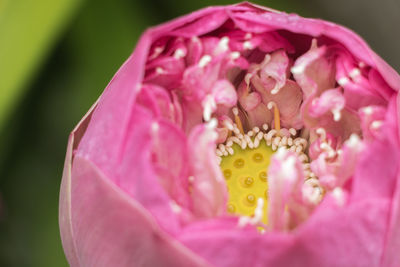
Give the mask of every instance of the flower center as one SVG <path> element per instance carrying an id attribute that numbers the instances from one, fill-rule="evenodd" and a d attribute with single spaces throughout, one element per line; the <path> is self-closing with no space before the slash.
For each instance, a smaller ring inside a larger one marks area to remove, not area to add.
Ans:
<path id="1" fill-rule="evenodd" d="M 288 150 L 295 152 L 304 165 L 304 174 L 307 179 L 313 174 L 309 171 L 308 157 L 304 152 L 306 148 L 307 144 L 306 140 L 297 136 L 297 131 L 293 129 L 288 130 L 284 128 L 280 128 L 279 122 L 274 124 L 275 129 L 268 130 L 269 126 L 265 123 L 261 129 L 256 127 L 244 134 L 241 122 L 237 114 L 237 110 L 234 109 L 235 118 L 235 122 L 232 126 L 232 134 L 224 144 L 219 144 L 216 150 L 221 170 L 225 178 L 229 194 L 227 209 L 228 213 L 245 216 L 255 217 L 256 207 L 261 204 L 265 207 L 259 207 L 264 211 L 260 219 L 262 223 L 267 224 L 268 222 L 267 212 L 268 202 L 268 179 L 267 175 L 271 157 L 278 148 L 282 147 Z M 274 112 L 279 114 L 278 111 Z"/>
<path id="2" fill-rule="evenodd" d="M 225 178 L 229 194 L 229 199 L 227 209 L 229 213 L 249 216 L 253 216 L 259 198 L 263 198 L 265 207 L 268 199 L 267 169 L 269 165 L 271 156 L 274 152 L 271 147 L 266 144 L 265 140 L 261 140 L 258 147 L 254 148 L 248 148 L 243 149 L 236 143 L 230 147 L 233 151 L 233 155 L 223 156 L 220 165 L 222 171 Z M 267 224 L 267 216 L 265 211 L 262 220 L 263 223 Z"/>

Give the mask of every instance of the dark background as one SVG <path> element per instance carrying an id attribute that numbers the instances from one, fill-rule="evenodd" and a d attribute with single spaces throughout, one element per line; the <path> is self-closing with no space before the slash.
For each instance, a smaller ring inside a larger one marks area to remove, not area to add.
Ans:
<path id="1" fill-rule="evenodd" d="M 234 3 L 230 1 L 183 1 L 137 1 L 119 0 L 107 1 L 85 0 L 0 0 L 0 266 L 67 266 L 61 245 L 58 227 L 58 195 L 68 134 L 101 93 L 113 75 L 132 51 L 139 36 L 144 29 L 205 6 Z M 400 0 L 346 0 L 271 0 L 254 2 L 270 7 L 311 17 L 318 17 L 348 26 L 365 38 L 374 49 L 398 71 L 400 70 Z"/>

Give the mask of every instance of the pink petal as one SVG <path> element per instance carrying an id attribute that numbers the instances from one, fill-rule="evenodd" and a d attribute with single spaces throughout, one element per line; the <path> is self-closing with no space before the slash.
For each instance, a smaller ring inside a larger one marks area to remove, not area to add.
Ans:
<path id="1" fill-rule="evenodd" d="M 249 87 L 244 81 L 239 85 L 238 90 L 238 99 L 241 105 L 246 111 L 254 109 L 261 101 L 261 96 L 256 92 L 250 92 Z"/>
<path id="2" fill-rule="evenodd" d="M 291 224 L 291 221 L 295 218 L 291 218 L 291 212 L 297 213 L 296 212 L 297 206 L 295 203 L 301 199 L 301 187 L 304 181 L 302 165 L 295 155 L 284 149 L 280 149 L 272 158 L 272 160 L 268 169 L 268 194 L 269 198 L 268 205 L 268 226 L 273 230 L 288 230 Z"/>
<path id="3" fill-rule="evenodd" d="M 165 190 L 176 203 L 184 208 L 191 209 L 191 205 L 189 191 L 189 181 L 188 183 L 189 170 L 188 166 L 184 163 L 187 157 L 187 142 L 185 134 L 179 128 L 168 122 L 162 120 L 152 125 L 157 129 L 153 129 L 153 139 L 152 160 L 153 166 L 159 177 L 159 181 L 163 186 Z"/>
<path id="4" fill-rule="evenodd" d="M 180 103 L 176 99 L 176 95 L 171 100 L 170 94 L 163 88 L 156 85 L 144 84 L 139 94 L 138 93 L 137 103 L 143 107 L 151 111 L 155 117 L 161 117 L 179 125 L 183 122 L 181 120 L 182 114 Z"/>
<path id="5" fill-rule="evenodd" d="M 273 116 L 271 111 L 267 108 L 267 106 L 262 103 L 261 103 L 256 106 L 256 107 L 252 109 L 247 111 L 248 128 L 252 128 L 256 126 L 259 127 L 266 123 L 270 124 L 272 120 Z"/>
<path id="6" fill-rule="evenodd" d="M 226 185 L 216 159 L 215 150 L 216 133 L 206 125 L 199 125 L 193 129 L 189 137 L 188 142 L 194 145 L 189 147 L 189 163 L 191 167 L 194 178 L 192 185 L 192 191 L 193 211 L 196 216 L 203 218 L 208 218 L 217 216 L 221 214 L 225 211 L 227 196 Z"/>
<path id="7" fill-rule="evenodd" d="M 323 46 L 321 47 L 317 47 L 315 42 L 311 47 L 309 51 L 300 57 L 296 60 L 294 65 L 292 68 L 292 72 L 296 81 L 300 86 L 303 90 L 305 96 L 303 97 L 307 98 L 314 93 L 318 95 L 323 91 L 327 89 L 333 88 L 335 85 L 335 71 L 333 62 L 326 59 L 326 53 L 327 47 Z"/>
<path id="8" fill-rule="evenodd" d="M 275 85 L 271 92 L 278 91 L 284 86 L 286 82 L 289 63 L 289 59 L 286 54 L 285 50 L 279 50 L 270 54 L 270 59 L 267 60 L 267 57 L 261 64 L 260 75 L 260 79 L 263 81 L 269 78 L 275 79 Z"/>
<path id="9" fill-rule="evenodd" d="M 318 97 L 314 98 L 308 111 L 309 111 L 310 116 L 316 117 L 320 117 L 328 112 L 332 112 L 333 117 L 335 121 L 341 120 L 341 111 L 345 106 L 345 100 L 341 92 L 340 88 L 337 89 L 330 89 L 325 91 Z"/>
<path id="10" fill-rule="evenodd" d="M 212 90 L 212 94 L 216 103 L 228 107 L 233 107 L 237 102 L 237 94 L 235 89 L 232 84 L 228 81 L 224 79 L 223 80 L 219 80 L 214 83 Z"/>
<path id="11" fill-rule="evenodd" d="M 175 241 L 161 230 L 147 210 L 123 192 L 92 164 L 81 157 L 75 157 L 70 179 L 71 187 L 70 195 L 71 199 L 71 225 L 73 237 L 64 236 L 65 239 L 73 238 L 77 254 L 75 259 L 69 256 L 71 266 L 108 266 L 112 265 L 123 266 L 141 265 L 156 266 L 162 265 L 167 266 L 204 266 L 205 262 L 180 244 Z"/>

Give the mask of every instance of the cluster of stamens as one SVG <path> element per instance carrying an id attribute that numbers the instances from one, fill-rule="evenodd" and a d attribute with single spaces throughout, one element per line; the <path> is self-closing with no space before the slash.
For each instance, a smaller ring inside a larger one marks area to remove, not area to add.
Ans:
<path id="1" fill-rule="evenodd" d="M 229 199 L 227 207 L 228 212 L 234 214 L 245 215 L 254 217 L 257 209 L 258 203 L 267 203 L 268 199 L 268 179 L 267 175 L 270 158 L 278 149 L 283 148 L 296 154 L 298 158 L 303 164 L 305 182 L 314 187 L 320 187 L 317 179 L 310 168 L 309 159 L 306 153 L 308 146 L 308 141 L 300 136 L 300 133 L 293 128 L 288 129 L 280 127 L 279 123 L 274 124 L 275 128 L 271 128 L 266 122 L 262 127 L 254 127 L 245 134 L 238 114 L 238 109 L 234 107 L 233 112 L 235 119 L 235 123 L 229 123 L 225 122 L 225 126 L 230 130 L 228 137 L 225 142 L 218 145 L 216 149 L 217 159 L 227 183 L 229 194 Z M 268 220 L 266 212 L 262 216 L 258 216 L 261 221 L 266 224 Z M 320 189 L 321 194 L 315 197 L 320 198 L 322 194 L 322 189 Z"/>

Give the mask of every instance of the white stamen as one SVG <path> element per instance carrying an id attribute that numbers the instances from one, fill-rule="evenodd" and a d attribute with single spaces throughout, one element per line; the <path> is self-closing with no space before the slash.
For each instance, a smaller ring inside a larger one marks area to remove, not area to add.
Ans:
<path id="1" fill-rule="evenodd" d="M 237 107 L 233 107 L 232 110 L 233 114 L 237 116 L 238 116 L 239 112 Z"/>
<path id="2" fill-rule="evenodd" d="M 273 109 L 271 108 L 277 107 L 277 105 L 274 101 L 270 101 L 269 103 L 268 101 L 267 108 L 269 109 Z"/>
<path id="3" fill-rule="evenodd" d="M 302 74 L 304 71 L 306 66 L 305 63 L 300 64 L 296 65 L 291 68 L 291 72 L 295 75 L 298 74 Z"/>
<path id="4" fill-rule="evenodd" d="M 290 146 L 294 145 L 293 144 L 293 138 L 289 137 L 287 141 L 287 144 Z"/>
<path id="5" fill-rule="evenodd" d="M 337 205 L 339 206 L 343 206 L 345 203 L 345 197 L 344 192 L 340 187 L 337 187 L 332 191 L 332 195 L 336 201 Z"/>
<path id="6" fill-rule="evenodd" d="M 304 163 L 305 162 L 309 161 L 308 160 L 308 159 L 307 155 L 303 154 L 302 154 L 298 156 L 299 160 Z"/>
<path id="7" fill-rule="evenodd" d="M 334 121 L 339 121 L 341 118 L 341 110 L 339 109 L 332 109 L 331 111 L 333 115 Z"/>
<path id="8" fill-rule="evenodd" d="M 207 95 L 204 100 L 203 105 L 204 106 L 203 113 L 203 117 L 206 122 L 210 120 L 211 118 L 212 112 L 216 109 L 216 105 L 217 105 L 214 99 L 211 95 Z"/>
<path id="9" fill-rule="evenodd" d="M 346 140 L 345 144 L 350 147 L 353 148 L 360 148 L 361 142 L 361 141 L 358 135 L 353 133 L 354 134 L 351 134 L 350 138 Z"/>
<path id="10" fill-rule="evenodd" d="M 241 147 L 243 150 L 246 149 L 247 145 L 247 143 L 244 139 L 242 140 L 241 141 Z"/>
<path id="11" fill-rule="evenodd" d="M 170 207 L 174 213 L 179 213 L 183 210 L 182 209 L 174 200 L 171 200 L 170 203 Z"/>
<path id="12" fill-rule="evenodd" d="M 179 59 L 185 57 L 185 55 L 186 55 L 184 50 L 179 48 L 174 52 L 174 53 L 173 57 L 177 59 Z"/>
<path id="13" fill-rule="evenodd" d="M 241 143 L 241 142 L 238 137 L 234 136 L 231 137 L 227 140 L 231 140 L 231 141 L 240 145 Z"/>
<path id="14" fill-rule="evenodd" d="M 214 52 L 217 54 L 223 53 L 224 52 L 228 50 L 229 48 L 228 43 L 229 45 L 229 37 L 225 36 L 221 38 Z"/>
<path id="15" fill-rule="evenodd" d="M 338 83 L 339 85 L 344 86 L 349 82 L 349 79 L 346 77 L 342 77 L 338 79 Z"/>
<path id="16" fill-rule="evenodd" d="M 295 136 L 297 133 L 296 129 L 292 128 L 291 129 L 290 127 L 289 132 L 292 136 Z"/>
<path id="17" fill-rule="evenodd" d="M 361 73 L 359 69 L 357 68 L 355 68 L 351 70 L 349 74 L 349 76 L 353 79 L 357 78 L 360 74 L 361 76 Z"/>
<path id="18" fill-rule="evenodd" d="M 278 132 L 274 129 L 270 130 L 266 135 L 266 137 L 267 145 L 271 145 L 271 143 L 272 137 Z"/>
<path id="19" fill-rule="evenodd" d="M 159 130 L 159 124 L 157 122 L 153 122 L 151 126 L 151 129 L 153 134 L 157 134 Z"/>
<path id="20" fill-rule="evenodd" d="M 248 40 L 252 38 L 252 33 L 246 33 L 244 37 L 244 39 Z"/>
<path id="21" fill-rule="evenodd" d="M 248 85 L 250 84 L 250 81 L 253 75 L 252 73 L 247 73 L 244 78 L 245 83 Z"/>
<path id="22" fill-rule="evenodd" d="M 198 65 L 200 65 L 198 66 L 202 68 L 204 67 L 209 63 L 211 62 L 212 58 L 210 55 L 204 55 L 199 61 Z"/>
<path id="23" fill-rule="evenodd" d="M 206 125 L 207 128 L 210 129 L 214 129 L 216 128 L 218 124 L 217 119 L 213 118 L 211 119 L 210 119 L 208 123 Z"/>
<path id="24" fill-rule="evenodd" d="M 281 142 L 280 141 L 280 146 L 286 146 L 287 144 L 288 137 L 287 136 L 283 136 Z"/>
<path id="25" fill-rule="evenodd" d="M 279 145 L 281 138 L 282 137 L 278 136 L 273 139 L 273 144 L 277 146 Z"/>
<path id="26" fill-rule="evenodd" d="M 266 132 L 268 129 L 268 124 L 263 124 L 262 127 Z"/>
<path id="27" fill-rule="evenodd" d="M 225 148 L 224 144 L 219 144 L 218 147 L 223 154 L 226 150 L 225 149 Z"/>
<path id="28" fill-rule="evenodd" d="M 300 146 L 298 145 L 303 145 L 301 146 L 306 147 L 308 143 L 307 142 L 304 138 L 299 138 L 301 137 L 297 138 L 294 140 L 294 144 Z"/>
<path id="29" fill-rule="evenodd" d="M 240 52 L 236 51 L 235 51 L 231 53 L 230 56 L 232 60 L 236 60 L 236 59 L 240 58 Z"/>
<path id="30" fill-rule="evenodd" d="M 373 108 L 370 106 L 369 106 L 362 108 L 361 111 L 362 112 L 366 115 L 370 116 L 371 115 L 373 114 Z"/>
<path id="31" fill-rule="evenodd" d="M 193 36 L 191 39 L 192 42 L 200 42 L 200 40 L 197 36 Z"/>
<path id="32" fill-rule="evenodd" d="M 271 91 L 272 96 L 273 95 L 277 94 L 280 90 L 281 88 L 276 85 Z"/>
<path id="33" fill-rule="evenodd" d="M 163 52 L 164 48 L 165 47 L 156 47 L 154 50 L 153 54 L 150 56 L 149 60 L 151 60 L 157 57 Z"/>
<path id="34" fill-rule="evenodd" d="M 249 41 L 245 41 L 243 44 L 243 49 L 245 50 L 249 50 L 253 49 L 253 46 L 251 42 Z"/>
<path id="35" fill-rule="evenodd" d="M 372 122 L 370 126 L 372 130 L 373 129 L 376 130 L 380 128 L 383 124 L 383 121 L 379 120 L 376 120 Z"/>
<path id="36" fill-rule="evenodd" d="M 156 68 L 156 72 L 157 74 L 161 74 L 165 73 L 165 70 L 163 68 L 159 67 Z"/>
<path id="37" fill-rule="evenodd" d="M 233 127 L 232 123 L 230 121 L 226 120 L 224 120 L 223 123 L 223 125 L 231 131 L 233 131 L 234 128 Z"/>

